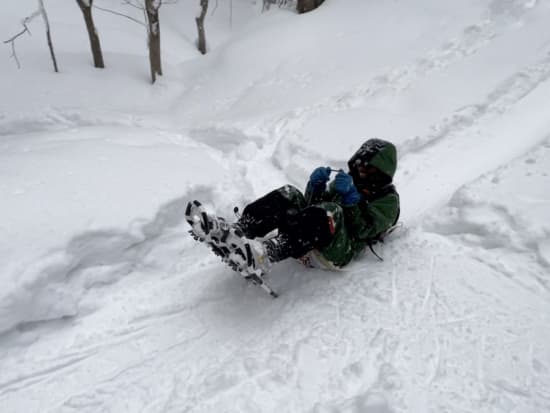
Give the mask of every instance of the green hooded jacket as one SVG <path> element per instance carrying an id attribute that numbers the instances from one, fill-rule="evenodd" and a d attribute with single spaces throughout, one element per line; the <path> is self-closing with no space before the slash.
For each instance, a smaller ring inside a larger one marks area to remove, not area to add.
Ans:
<path id="1" fill-rule="evenodd" d="M 397 155 L 395 146 L 391 143 L 380 139 L 370 139 L 361 146 L 348 163 L 351 176 L 353 168 L 359 165 L 376 167 L 387 179 L 382 186 L 366 191 L 361 191 L 361 200 L 356 204 L 348 206 L 343 205 L 340 194 L 336 193 L 333 182 L 326 191 L 319 193 L 313 193 L 308 182 L 305 197 L 309 205 L 315 204 L 327 210 L 333 216 L 335 235 L 330 245 L 320 251 L 324 258 L 329 261 L 337 267 L 341 267 L 347 264 L 368 245 L 376 242 L 376 238 L 396 223 L 399 218 L 400 208 L 399 196 L 392 183 L 391 183 L 397 167 Z M 355 179 L 356 187 L 361 188 Z"/>

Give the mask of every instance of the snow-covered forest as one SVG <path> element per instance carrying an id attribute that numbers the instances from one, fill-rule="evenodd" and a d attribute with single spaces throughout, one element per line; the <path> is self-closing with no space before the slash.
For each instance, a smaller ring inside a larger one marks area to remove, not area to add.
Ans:
<path id="1" fill-rule="evenodd" d="M 550 0 L 381 0 L 325 0 L 317 9 L 299 15 L 292 1 L 267 8 L 262 0 L 211 0 L 204 18 L 206 53 L 198 51 L 196 17 L 201 13 L 201 0 L 168 0 L 159 7 L 162 72 L 152 84 L 149 49 L 151 29 L 137 1 L 95 0 L 91 9 L 105 67 L 95 68 L 88 33 L 78 1 L 20 0 L 3 4 L 0 23 L 0 185 L 0 409 L 1 413 L 58 412 L 280 412 L 299 413 L 550 412 Z M 399 162 L 394 182 L 401 197 L 401 228 L 375 249 L 383 261 L 367 251 L 339 272 L 309 269 L 292 259 L 275 264 L 268 280 L 280 295 L 275 300 L 228 268 L 203 245 L 192 240 L 183 214 L 188 200 L 199 199 L 209 210 L 234 221 L 233 210 L 286 183 L 303 189 L 314 167 L 346 168 L 347 160 L 364 141 L 375 136 L 395 143 Z M 43 19 L 39 14 L 23 23 L 42 3 L 46 10 L 58 71 L 54 71 Z"/>

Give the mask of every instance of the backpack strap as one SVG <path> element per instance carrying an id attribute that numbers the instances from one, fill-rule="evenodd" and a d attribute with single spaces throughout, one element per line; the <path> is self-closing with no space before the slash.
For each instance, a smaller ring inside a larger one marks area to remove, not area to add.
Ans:
<path id="1" fill-rule="evenodd" d="M 398 228 L 402 226 L 402 224 L 396 222 L 395 224 L 390 227 L 386 230 L 372 238 L 367 242 L 367 244 L 370 250 L 379 260 L 384 261 L 383 258 L 378 255 L 375 251 L 373 247 L 375 244 L 384 242 L 385 237 L 392 233 Z"/>

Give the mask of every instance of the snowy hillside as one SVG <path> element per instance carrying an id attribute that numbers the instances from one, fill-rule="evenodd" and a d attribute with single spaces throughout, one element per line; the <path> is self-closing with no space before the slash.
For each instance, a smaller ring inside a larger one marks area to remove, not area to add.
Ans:
<path id="1" fill-rule="evenodd" d="M 203 57 L 194 47 L 198 1 L 184 0 L 160 7 L 164 77 L 150 85 L 144 27 L 127 19 L 98 9 L 93 12 L 105 55 L 106 70 L 93 69 L 82 15 L 74 2 L 45 1 L 61 73 L 53 74 L 41 21 L 32 21 L 31 33 L 17 39 L 18 69 L 6 44 L 0 61 L 0 412 L 305 412 L 312 413 L 495 412 L 536 413 L 550 410 L 550 0 L 377 1 L 328 0 L 316 11 L 302 15 L 274 7 L 261 14 L 261 0 L 218 0 L 205 21 L 210 52 Z M 403 228 L 377 250 L 384 262 L 367 252 L 339 273 L 308 269 L 291 260 L 276 265 L 268 280 L 281 296 L 275 300 L 240 278 L 188 235 L 183 213 L 188 200 L 199 199 L 210 209 L 233 220 L 233 210 L 287 182 L 302 188 L 316 166 L 344 167 L 355 150 L 369 137 L 381 137 L 397 144 L 399 161 L 395 182 L 401 198 Z M 20 20 L 36 8 L 36 0 L 21 0 L 5 6 L 0 17 L 0 34 L 3 41 L 21 30 Z M 96 0 L 94 4 L 140 18 L 140 11 L 113 0 Z"/>

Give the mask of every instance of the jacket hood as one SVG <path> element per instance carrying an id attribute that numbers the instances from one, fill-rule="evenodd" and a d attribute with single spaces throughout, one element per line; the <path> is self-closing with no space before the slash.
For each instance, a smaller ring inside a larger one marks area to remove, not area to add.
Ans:
<path id="1" fill-rule="evenodd" d="M 351 172 L 352 171 L 359 166 L 373 166 L 388 176 L 393 179 L 397 166 L 397 154 L 396 147 L 390 142 L 380 139 L 373 138 L 366 141 L 356 152 L 348 162 L 348 166 Z"/>

